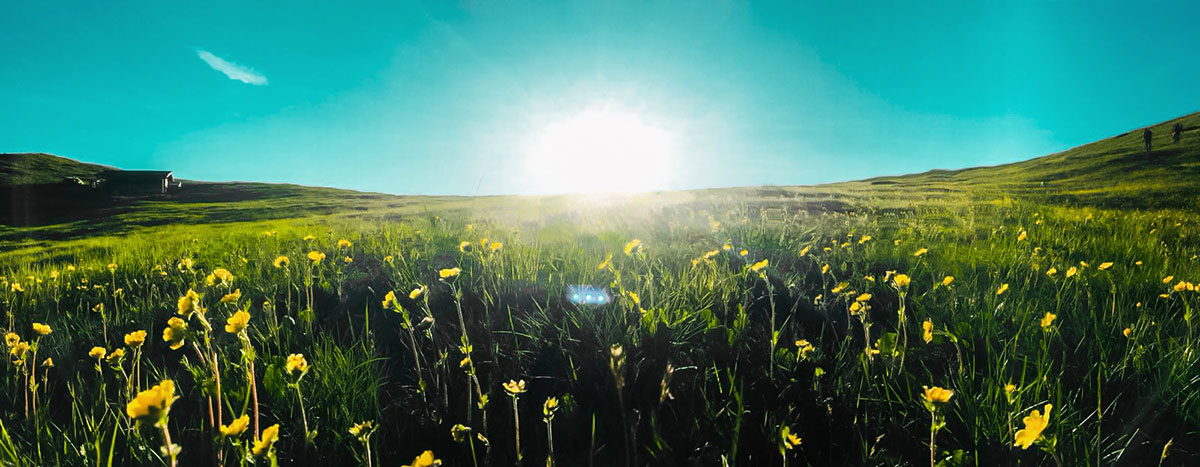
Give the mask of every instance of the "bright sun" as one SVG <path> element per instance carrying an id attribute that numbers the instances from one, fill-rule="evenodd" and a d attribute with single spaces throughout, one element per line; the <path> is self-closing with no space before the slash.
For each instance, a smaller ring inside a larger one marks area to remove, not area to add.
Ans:
<path id="1" fill-rule="evenodd" d="M 537 193 L 583 193 L 648 191 L 668 188 L 670 170 L 675 154 L 676 138 L 672 133 L 647 121 L 635 113 L 606 106 L 595 106 L 563 120 L 547 124 L 536 132 L 529 143 L 525 172 L 529 182 L 528 190 Z"/>

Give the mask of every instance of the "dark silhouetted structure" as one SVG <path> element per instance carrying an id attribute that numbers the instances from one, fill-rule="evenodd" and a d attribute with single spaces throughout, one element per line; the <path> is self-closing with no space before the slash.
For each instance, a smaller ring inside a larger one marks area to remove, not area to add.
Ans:
<path id="1" fill-rule="evenodd" d="M 172 171 L 104 171 L 97 175 L 98 186 L 107 192 L 117 195 L 141 195 L 166 194 L 171 188 L 178 188 L 182 185 L 174 180 Z"/>
<path id="2" fill-rule="evenodd" d="M 1145 128 L 1143 132 L 1143 138 L 1147 154 L 1151 152 L 1152 142 L 1152 132 L 1149 128 Z"/>
<path id="3" fill-rule="evenodd" d="M 1179 143 L 1182 137 L 1183 127 L 1182 123 L 1175 123 L 1173 127 L 1173 139 L 1174 143 Z"/>

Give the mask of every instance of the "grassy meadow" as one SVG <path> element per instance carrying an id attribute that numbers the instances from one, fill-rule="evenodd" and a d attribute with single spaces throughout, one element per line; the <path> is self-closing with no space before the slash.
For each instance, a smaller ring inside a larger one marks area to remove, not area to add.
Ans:
<path id="1" fill-rule="evenodd" d="M 0 232 L 0 300 L 8 359 L 0 372 L 0 465 L 598 465 L 1195 465 L 1200 462 L 1200 316 L 1200 216 L 1192 162 L 1200 152 L 1191 139 L 1145 156 L 1134 133 L 1029 162 L 1025 171 L 1007 166 L 809 187 L 710 190 L 615 197 L 435 198 L 297 191 L 291 196 L 235 202 L 197 197 L 189 203 L 150 201 L 101 221 L 10 227 Z M 1117 180 L 1107 196 L 1082 161 L 1090 157 L 1099 170 L 1147 169 Z M 595 286 L 603 303 L 574 303 L 574 285 Z M 1129 201 L 1140 185 L 1150 195 Z"/>

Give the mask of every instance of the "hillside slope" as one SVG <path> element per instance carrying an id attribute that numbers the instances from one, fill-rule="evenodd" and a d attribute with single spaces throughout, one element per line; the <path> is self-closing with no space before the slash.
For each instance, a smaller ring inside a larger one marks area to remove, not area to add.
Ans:
<path id="1" fill-rule="evenodd" d="M 56 183 L 67 177 L 92 177 L 103 170 L 114 170 L 110 167 L 96 164 L 86 163 L 58 156 L 41 153 L 0 153 L 0 185 L 24 185 Z"/>
<path id="2" fill-rule="evenodd" d="M 684 205 L 716 211 L 732 205 L 791 215 L 801 212 L 838 211 L 855 208 L 908 210 L 924 205 L 961 206 L 1012 198 L 1031 202 L 1119 209 L 1192 209 L 1200 200 L 1200 112 L 1152 125 L 1154 150 L 1146 154 L 1139 129 L 1054 154 L 1005 165 L 928 172 L 814 186 L 767 186 L 600 196 L 581 195 L 454 197 L 403 196 L 281 184 L 188 182 L 173 195 L 144 198 L 110 198 L 91 191 L 71 194 L 47 185 L 69 176 L 88 176 L 109 168 L 45 154 L 0 154 L 0 186 L 9 186 L 0 192 L 0 225 L 0 244 L 61 240 L 103 233 L 117 234 L 134 228 L 183 223 L 208 224 L 326 216 L 354 219 L 380 219 L 466 212 L 479 217 L 516 220 L 537 216 L 571 215 L 585 205 L 591 210 L 614 208 L 656 210 Z M 1171 126 L 1181 122 L 1186 130 L 1179 144 L 1172 141 Z"/>
<path id="3" fill-rule="evenodd" d="M 1200 112 L 1149 126 L 1153 133 L 1152 151 L 1146 154 L 1140 128 L 1115 136 L 1050 155 L 1004 165 L 953 170 L 936 170 L 917 174 L 883 177 L 831 185 L 854 193 L 926 195 L 944 196 L 948 194 L 1029 198 L 1052 203 L 1088 205 L 1111 208 L 1187 208 L 1195 206 L 1200 196 Z M 1179 143 L 1173 143 L 1171 131 L 1175 123 L 1181 123 L 1185 130 Z"/>

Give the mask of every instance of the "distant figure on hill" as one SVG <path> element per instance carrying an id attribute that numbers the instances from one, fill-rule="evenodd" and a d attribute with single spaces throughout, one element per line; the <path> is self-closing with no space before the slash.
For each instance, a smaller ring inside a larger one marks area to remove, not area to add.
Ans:
<path id="1" fill-rule="evenodd" d="M 1143 132 L 1143 138 L 1147 154 L 1151 152 L 1152 142 L 1151 144 L 1152 138 L 1152 132 L 1149 128 L 1145 128 Z"/>
<path id="2" fill-rule="evenodd" d="M 1180 123 L 1175 123 L 1173 127 L 1173 139 L 1174 143 L 1179 143 L 1182 136 L 1183 129 L 1183 125 Z"/>

